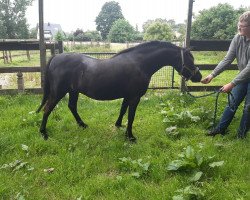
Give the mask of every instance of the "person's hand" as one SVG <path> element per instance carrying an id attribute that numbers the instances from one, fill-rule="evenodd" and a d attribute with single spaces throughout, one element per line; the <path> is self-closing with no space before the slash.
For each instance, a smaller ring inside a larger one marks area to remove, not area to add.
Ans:
<path id="1" fill-rule="evenodd" d="M 225 93 L 229 93 L 233 88 L 235 85 L 233 83 L 229 83 L 225 85 L 219 90 Z"/>
<path id="2" fill-rule="evenodd" d="M 213 78 L 214 78 L 213 75 L 209 74 L 211 75 L 209 75 L 205 78 L 202 80 L 201 79 L 201 83 L 206 84 L 210 83 Z"/>

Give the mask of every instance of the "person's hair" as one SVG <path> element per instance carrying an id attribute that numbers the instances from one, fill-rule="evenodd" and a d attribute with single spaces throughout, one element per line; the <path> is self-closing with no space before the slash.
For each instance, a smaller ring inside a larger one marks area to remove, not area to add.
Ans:
<path id="1" fill-rule="evenodd" d="M 248 26 L 249 24 L 250 26 L 250 11 L 247 11 L 243 13 L 239 18 L 239 22 L 246 22 Z"/>

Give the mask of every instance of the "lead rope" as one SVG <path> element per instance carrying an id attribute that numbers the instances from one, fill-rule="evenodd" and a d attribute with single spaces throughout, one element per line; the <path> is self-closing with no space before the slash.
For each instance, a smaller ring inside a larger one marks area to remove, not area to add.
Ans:
<path id="1" fill-rule="evenodd" d="M 190 93 L 186 84 L 186 81 L 185 84 L 186 90 L 188 95 L 194 98 L 201 98 L 209 96 L 216 94 L 214 108 L 213 124 L 212 127 L 215 128 L 215 127 L 217 115 L 218 105 L 218 101 L 220 93 L 223 93 L 219 90 L 215 91 L 208 94 L 198 96 L 194 96 L 194 95 Z M 235 103 L 235 99 L 232 93 L 230 91 L 228 94 L 227 92 L 228 103 L 229 107 L 233 107 L 231 106 L 236 104 Z M 234 110 L 235 110 L 235 107 L 231 108 Z M 234 103 L 235 104 L 232 104 L 232 100 Z M 230 98 L 231 96 L 231 100 Z"/>

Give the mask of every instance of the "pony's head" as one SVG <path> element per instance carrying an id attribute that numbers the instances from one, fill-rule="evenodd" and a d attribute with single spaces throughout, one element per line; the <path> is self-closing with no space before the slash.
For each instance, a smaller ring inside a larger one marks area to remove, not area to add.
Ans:
<path id="1" fill-rule="evenodd" d="M 189 49 L 182 48 L 180 53 L 181 55 L 181 64 L 180 68 L 179 73 L 186 81 L 191 80 L 193 82 L 200 82 L 202 78 L 202 76 L 200 72 L 199 68 L 194 65 L 194 58 L 192 54 Z"/>

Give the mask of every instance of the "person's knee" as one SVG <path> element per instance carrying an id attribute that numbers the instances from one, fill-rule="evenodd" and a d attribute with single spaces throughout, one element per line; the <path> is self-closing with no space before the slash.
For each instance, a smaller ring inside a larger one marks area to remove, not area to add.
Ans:
<path id="1" fill-rule="evenodd" d="M 228 103 L 228 107 L 232 110 L 230 111 L 235 112 L 237 110 L 238 106 L 238 105 L 234 103 L 230 103 L 229 105 Z"/>

